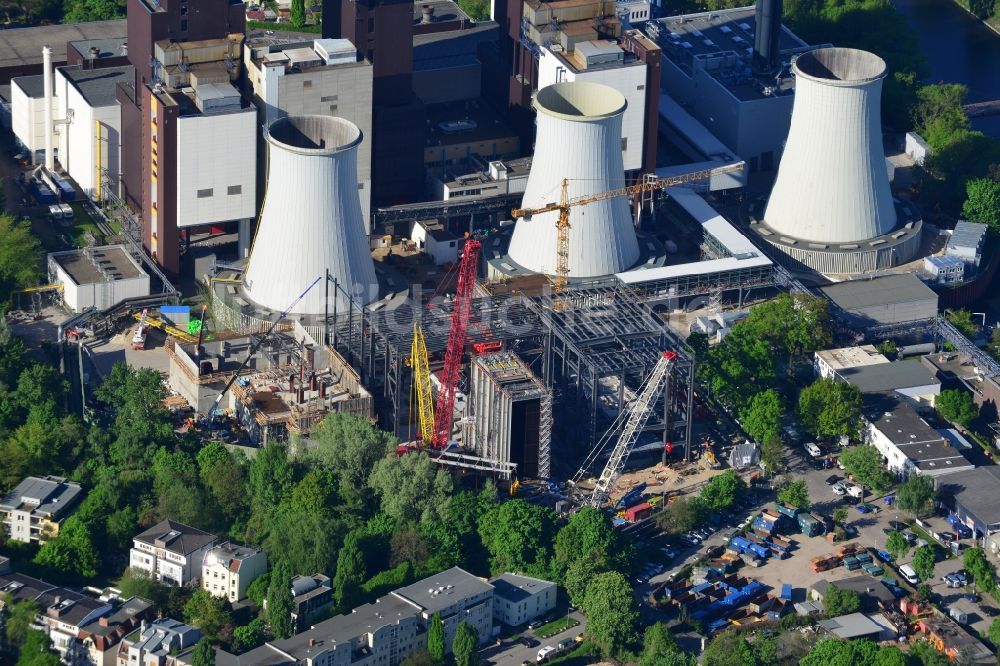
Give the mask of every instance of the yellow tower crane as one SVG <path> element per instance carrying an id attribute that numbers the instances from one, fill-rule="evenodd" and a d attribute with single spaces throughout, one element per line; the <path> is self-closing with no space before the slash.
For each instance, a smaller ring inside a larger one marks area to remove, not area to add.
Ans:
<path id="1" fill-rule="evenodd" d="M 624 196 L 629 197 L 666 188 L 711 178 L 712 176 L 743 171 L 746 166 L 744 161 L 711 169 L 700 170 L 603 192 L 570 198 L 568 194 L 569 178 L 562 179 L 560 201 L 546 204 L 537 208 L 516 208 L 511 211 L 513 219 L 523 218 L 529 221 L 534 215 L 558 211 L 556 222 L 557 235 L 556 262 L 556 270 L 553 279 L 553 291 L 558 295 L 565 290 L 570 272 L 569 255 L 570 208 Z M 556 309 L 564 309 L 565 303 L 559 298 L 556 302 Z"/>
<path id="2" fill-rule="evenodd" d="M 413 340 L 411 348 L 411 362 L 414 375 L 414 384 L 417 396 L 419 425 L 424 442 L 428 443 L 432 439 L 434 431 L 434 410 L 427 349 L 424 336 L 419 324 L 415 322 Z"/>

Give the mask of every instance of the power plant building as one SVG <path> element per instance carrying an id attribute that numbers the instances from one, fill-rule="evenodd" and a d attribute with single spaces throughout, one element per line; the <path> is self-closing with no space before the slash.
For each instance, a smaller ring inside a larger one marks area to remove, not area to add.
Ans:
<path id="1" fill-rule="evenodd" d="M 566 178 L 568 199 L 620 189 L 625 186 L 622 150 L 622 118 L 628 105 L 625 97 L 614 88 L 591 82 L 556 83 L 539 91 L 535 98 L 538 131 L 533 162 L 522 203 L 523 208 L 537 208 L 558 200 Z M 569 235 L 569 278 L 585 278 L 607 275 L 629 269 L 639 260 L 640 252 L 628 199 L 623 196 L 579 205 L 572 209 Z M 508 250 L 510 260 L 529 271 L 551 275 L 556 272 L 558 210 L 517 220 Z"/>
<path id="2" fill-rule="evenodd" d="M 797 81 L 791 126 L 778 174 L 761 221 L 753 226 L 758 234 L 797 263 L 824 273 L 853 274 L 889 268 L 910 260 L 919 248 L 922 224 L 914 208 L 893 198 L 885 165 L 880 119 L 882 81 L 888 72 L 884 60 L 873 54 L 854 49 L 822 48 L 797 56 L 792 66 Z"/>
<path id="3" fill-rule="evenodd" d="M 255 35 L 248 40 L 244 53 L 244 59 L 250 91 L 257 106 L 260 124 L 265 126 L 282 117 L 314 114 L 341 117 L 357 125 L 365 139 L 358 147 L 357 154 L 359 194 L 366 232 L 371 230 L 372 152 L 372 108 L 373 68 L 348 39 L 318 39 L 311 42 L 293 42 L 281 39 L 279 35 Z"/>
<path id="4" fill-rule="evenodd" d="M 731 150 L 748 163 L 750 171 L 771 171 L 777 167 L 788 131 L 793 98 L 794 81 L 782 65 L 794 54 L 811 48 L 783 25 L 771 32 L 781 65 L 767 76 L 754 75 L 753 57 L 758 18 L 754 6 L 670 17 L 647 22 L 641 29 L 662 48 L 662 89 Z M 661 118 L 668 126 L 674 121 L 668 113 Z"/>
<path id="5" fill-rule="evenodd" d="M 507 351 L 474 357 L 471 367 L 471 400 L 475 421 L 472 446 L 476 455 L 489 461 L 517 464 L 519 477 L 549 477 L 552 416 L 552 394 L 542 381 L 536 377 L 516 354 Z"/>

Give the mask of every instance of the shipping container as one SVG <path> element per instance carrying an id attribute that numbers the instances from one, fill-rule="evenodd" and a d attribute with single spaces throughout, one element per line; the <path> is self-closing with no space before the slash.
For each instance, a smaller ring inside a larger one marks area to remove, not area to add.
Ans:
<path id="1" fill-rule="evenodd" d="M 647 503 L 643 503 L 630 507 L 625 510 L 625 519 L 630 522 L 637 522 L 646 518 L 652 513 L 653 507 Z"/>
<path id="2" fill-rule="evenodd" d="M 783 503 L 777 503 L 776 508 L 779 513 L 792 519 L 795 519 L 802 509 Z"/>

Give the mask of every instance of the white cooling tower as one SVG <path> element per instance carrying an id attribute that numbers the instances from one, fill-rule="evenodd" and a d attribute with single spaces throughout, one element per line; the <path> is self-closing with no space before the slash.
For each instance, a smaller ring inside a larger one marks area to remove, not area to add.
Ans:
<path id="1" fill-rule="evenodd" d="M 842 48 L 822 48 L 801 55 L 794 61 L 795 91 L 790 131 L 764 217 L 765 224 L 777 234 L 814 243 L 854 243 L 890 233 L 896 226 L 897 220 L 885 165 L 880 120 L 881 83 L 886 75 L 886 63 L 876 55 L 859 50 Z"/>
<path id="2" fill-rule="evenodd" d="M 537 111 L 535 152 L 522 203 L 522 208 L 532 208 L 559 201 L 563 179 L 569 178 L 568 194 L 572 198 L 624 187 L 624 172 L 622 154 L 622 116 L 626 107 L 625 97 L 613 88 L 589 82 L 556 83 L 537 91 L 534 104 Z M 623 271 L 636 263 L 640 254 L 628 200 L 624 196 L 573 207 L 570 213 L 570 238 L 569 259 L 570 277 L 594 277 Z M 509 258 L 528 270 L 550 275 L 555 273 L 557 239 L 556 224 L 558 212 L 551 212 L 517 220 L 509 248 Z"/>
<path id="3" fill-rule="evenodd" d="M 283 311 L 314 280 L 329 271 L 343 289 L 352 292 L 356 304 L 365 304 L 377 297 L 377 279 L 365 231 L 358 192 L 356 151 L 363 138 L 359 127 L 346 120 L 329 116 L 305 115 L 280 118 L 264 130 L 268 146 L 268 167 L 266 195 L 244 282 L 246 296 L 256 304 L 274 311 Z M 325 289 L 318 285 L 291 312 L 298 314 L 323 314 Z M 337 307 L 344 311 L 348 304 L 346 296 L 338 293 Z M 330 284 L 331 310 L 334 287 Z"/>

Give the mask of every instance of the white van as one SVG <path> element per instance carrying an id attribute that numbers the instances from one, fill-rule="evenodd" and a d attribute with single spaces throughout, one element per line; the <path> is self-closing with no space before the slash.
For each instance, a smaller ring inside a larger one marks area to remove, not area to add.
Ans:
<path id="1" fill-rule="evenodd" d="M 542 662 L 550 655 L 556 651 L 556 648 L 552 646 L 545 646 L 538 651 L 537 656 L 537 662 Z"/>
<path id="2" fill-rule="evenodd" d="M 851 497 L 859 499 L 863 496 L 863 490 L 861 486 L 857 485 L 848 485 L 847 488 L 847 492 Z"/>
<path id="3" fill-rule="evenodd" d="M 823 455 L 822 450 L 813 442 L 809 442 L 803 445 L 805 449 L 812 457 L 818 458 Z"/>
<path id="4" fill-rule="evenodd" d="M 920 578 L 909 564 L 905 564 L 900 566 L 898 570 L 900 575 L 908 582 L 913 585 L 917 585 L 921 582 Z"/>

